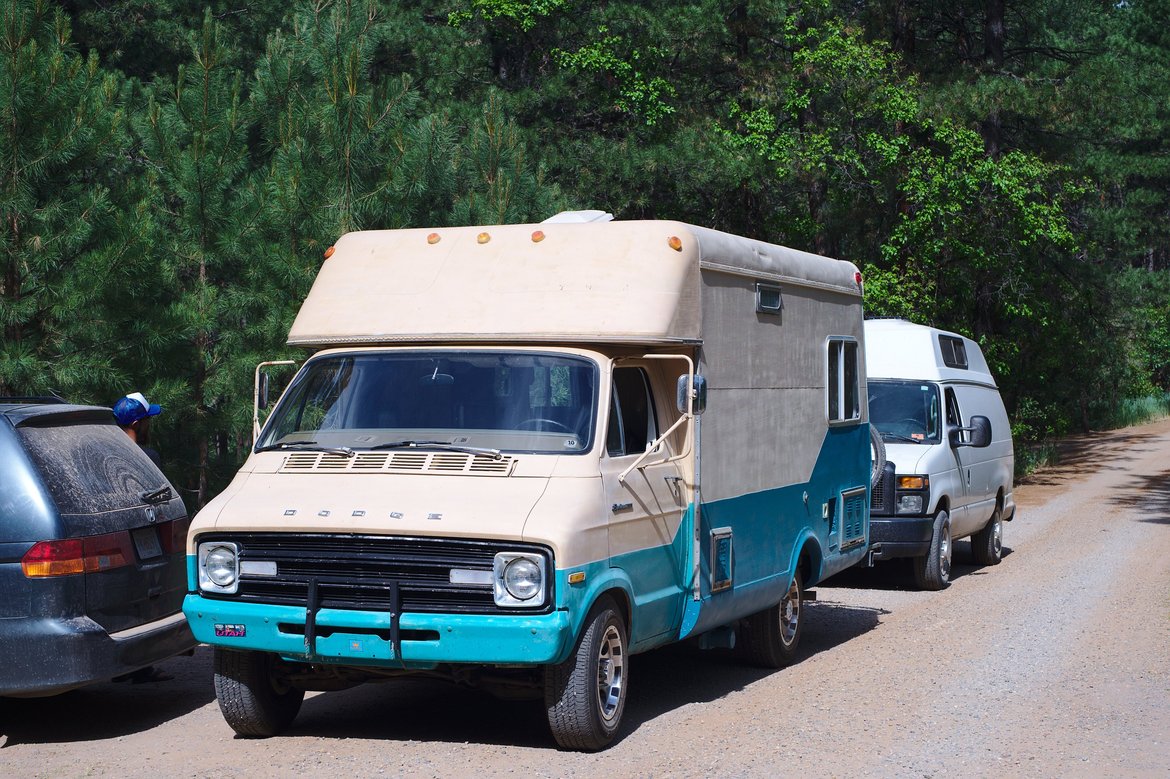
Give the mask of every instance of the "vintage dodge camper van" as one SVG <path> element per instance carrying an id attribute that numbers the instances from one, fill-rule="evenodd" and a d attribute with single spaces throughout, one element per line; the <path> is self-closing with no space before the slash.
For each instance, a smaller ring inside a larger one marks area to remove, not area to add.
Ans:
<path id="1" fill-rule="evenodd" d="M 629 655 L 693 636 L 704 646 L 737 646 L 751 661 L 774 668 L 792 660 L 804 621 L 805 588 L 859 561 L 866 552 L 872 452 L 866 406 L 860 276 L 852 264 L 670 221 L 607 221 L 359 232 L 336 241 L 292 327 L 288 343 L 313 350 L 268 417 L 248 461 L 230 486 L 196 517 L 188 540 L 190 591 L 184 608 L 197 639 L 215 646 L 215 688 L 225 720 L 241 735 L 274 735 L 294 720 L 305 690 L 330 690 L 398 675 L 423 673 L 543 701 L 553 736 L 563 748 L 601 749 L 616 735 L 628 695 Z"/>
<path id="2" fill-rule="evenodd" d="M 872 559 L 913 558 L 916 582 L 923 589 L 939 590 L 949 585 L 953 541 L 970 536 L 973 556 L 977 564 L 994 565 L 1001 561 L 1003 522 L 1013 519 L 1015 508 L 1013 493 L 1014 459 L 1011 427 L 1000 395 L 979 345 L 962 335 L 900 320 L 872 320 L 865 322 L 869 402 L 872 421 L 885 442 L 887 462 L 872 499 L 871 537 Z"/>

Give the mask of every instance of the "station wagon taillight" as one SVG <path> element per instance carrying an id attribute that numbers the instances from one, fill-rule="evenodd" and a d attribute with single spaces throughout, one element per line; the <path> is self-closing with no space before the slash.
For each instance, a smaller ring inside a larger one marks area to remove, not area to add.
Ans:
<path id="1" fill-rule="evenodd" d="M 35 578 L 62 576 L 106 571 L 131 564 L 134 560 L 133 544 L 128 530 L 96 536 L 39 542 L 29 549 L 21 559 L 22 569 L 26 577 Z"/>

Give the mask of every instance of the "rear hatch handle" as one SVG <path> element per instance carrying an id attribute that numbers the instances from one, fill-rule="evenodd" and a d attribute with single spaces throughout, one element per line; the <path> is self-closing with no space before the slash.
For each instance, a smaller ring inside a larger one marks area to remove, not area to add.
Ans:
<path id="1" fill-rule="evenodd" d="M 153 491 L 147 491 L 140 493 L 140 499 L 145 503 L 152 505 L 157 505 L 165 503 L 171 499 L 172 493 L 170 486 L 165 485 Z"/>

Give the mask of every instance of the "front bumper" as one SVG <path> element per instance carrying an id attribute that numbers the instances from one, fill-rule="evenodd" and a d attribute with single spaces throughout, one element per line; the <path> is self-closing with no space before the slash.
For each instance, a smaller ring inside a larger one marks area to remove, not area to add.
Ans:
<path id="1" fill-rule="evenodd" d="M 390 613 L 322 608 L 313 615 L 310 640 L 305 637 L 309 611 L 302 607 L 226 601 L 189 594 L 183 608 L 197 640 L 229 649 L 271 652 L 291 661 L 424 669 L 444 663 L 526 665 L 540 665 L 561 662 L 571 649 L 572 633 L 567 611 L 556 611 L 546 614 L 462 615 L 456 614 L 402 613 L 395 627 Z"/>
<path id="2" fill-rule="evenodd" d="M 933 532 L 933 517 L 880 517 L 870 516 L 870 544 L 872 561 L 905 557 L 919 557 L 929 553 Z"/>
<path id="3" fill-rule="evenodd" d="M 0 655 L 6 659 L 0 666 L 0 696 L 35 697 L 52 695 L 133 672 L 194 648 L 196 642 L 181 611 L 162 619 L 124 631 L 110 633 L 87 617 L 67 619 L 36 618 L 0 620 Z"/>

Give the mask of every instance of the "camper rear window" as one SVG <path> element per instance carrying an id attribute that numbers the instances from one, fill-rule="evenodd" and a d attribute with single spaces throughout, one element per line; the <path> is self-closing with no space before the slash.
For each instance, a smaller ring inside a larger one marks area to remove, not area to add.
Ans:
<path id="1" fill-rule="evenodd" d="M 827 413 L 829 424 L 860 420 L 858 356 L 858 346 L 855 340 L 843 338 L 833 338 L 828 341 L 827 364 Z"/>

